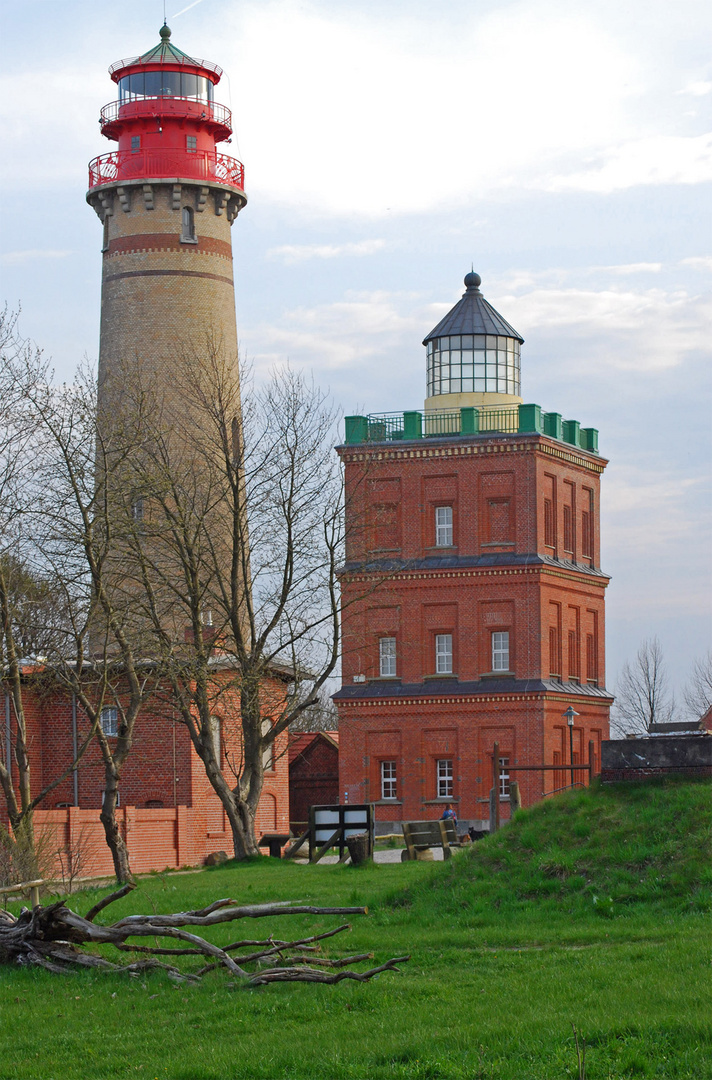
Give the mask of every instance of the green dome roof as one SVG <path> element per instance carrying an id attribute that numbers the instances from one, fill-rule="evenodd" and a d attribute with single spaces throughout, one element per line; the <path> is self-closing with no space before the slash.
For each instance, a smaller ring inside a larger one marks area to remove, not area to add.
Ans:
<path id="1" fill-rule="evenodd" d="M 168 62 L 184 64 L 189 63 L 196 66 L 201 66 L 201 61 L 192 58 L 170 43 L 171 30 L 165 23 L 161 28 L 160 33 L 161 41 L 155 47 L 139 57 L 138 62 L 143 63 L 164 63 Z"/>

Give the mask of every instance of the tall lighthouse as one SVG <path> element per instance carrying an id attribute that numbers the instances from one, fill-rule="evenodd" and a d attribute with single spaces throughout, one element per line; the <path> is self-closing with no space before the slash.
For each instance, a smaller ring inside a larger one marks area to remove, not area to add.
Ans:
<path id="1" fill-rule="evenodd" d="M 177 353 L 204 348 L 208 337 L 219 345 L 225 357 L 238 357 L 230 227 L 246 202 L 243 165 L 236 159 L 218 152 L 217 146 L 232 136 L 231 110 L 213 100 L 222 72 L 218 65 L 189 56 L 171 44 L 171 29 L 163 24 L 159 44 L 143 55 L 115 62 L 108 71 L 118 90 L 118 98 L 101 109 L 101 133 L 119 147 L 90 161 L 87 199 L 103 223 L 103 264 L 99 374 L 100 411 L 108 405 L 108 386 L 135 362 L 143 375 L 167 387 Z"/>

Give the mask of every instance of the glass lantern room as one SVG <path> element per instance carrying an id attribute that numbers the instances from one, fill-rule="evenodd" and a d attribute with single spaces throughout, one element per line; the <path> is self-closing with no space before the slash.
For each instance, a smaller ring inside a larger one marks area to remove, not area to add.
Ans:
<path id="1" fill-rule="evenodd" d="M 473 271 L 465 276 L 466 292 L 458 303 L 423 341 L 427 351 L 427 399 L 443 395 L 470 393 L 505 395 L 519 397 L 521 385 L 520 364 L 520 349 L 523 339 L 482 296 L 479 287 L 482 279 Z"/>

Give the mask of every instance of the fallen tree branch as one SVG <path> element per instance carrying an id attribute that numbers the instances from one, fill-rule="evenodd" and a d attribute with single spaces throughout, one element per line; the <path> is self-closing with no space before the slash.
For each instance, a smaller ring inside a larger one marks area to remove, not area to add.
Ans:
<path id="1" fill-rule="evenodd" d="M 196 982 L 209 971 L 225 967 L 245 988 L 286 981 L 336 983 L 346 978 L 364 982 L 384 971 L 394 970 L 410 957 L 395 958 L 378 967 L 360 972 L 343 969 L 373 958 L 372 952 L 337 958 L 313 955 L 321 950 L 321 942 L 351 928 L 348 922 L 320 933 L 287 941 L 270 937 L 264 940 L 242 939 L 221 948 L 191 929 L 209 927 L 245 918 L 292 915 L 366 914 L 366 907 L 319 907 L 288 901 L 238 907 L 231 898 L 220 899 L 199 910 L 162 915 L 130 915 L 106 927 L 92 920 L 112 903 L 128 894 L 136 886 L 131 882 L 94 905 L 84 918 L 72 911 L 60 901 L 45 907 L 23 908 L 18 917 L 4 911 L 0 924 L 0 964 L 18 963 L 39 966 L 57 975 L 82 966 L 136 975 L 147 970 L 163 970 L 174 980 Z M 149 954 L 148 958 L 120 965 L 93 951 L 83 951 L 83 946 L 102 946 L 111 945 L 119 951 Z M 206 956 L 210 961 L 197 971 L 190 972 L 154 959 L 157 955 Z M 138 945 L 130 938 L 173 938 L 184 945 L 172 947 Z M 254 950 L 236 959 L 229 955 L 244 949 Z M 248 970 L 247 965 L 256 965 L 258 970 Z"/>
<path id="2" fill-rule="evenodd" d="M 85 917 L 87 921 L 92 922 L 99 913 L 112 903 L 126 895 L 136 887 L 135 883 L 129 882 L 116 891 L 110 894 L 101 900 L 91 908 Z"/>

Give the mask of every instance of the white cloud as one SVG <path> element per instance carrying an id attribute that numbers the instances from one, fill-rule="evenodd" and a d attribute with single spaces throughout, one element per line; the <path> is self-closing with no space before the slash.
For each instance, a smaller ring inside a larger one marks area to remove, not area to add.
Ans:
<path id="1" fill-rule="evenodd" d="M 712 315 L 712 299 L 690 295 L 682 290 L 667 292 L 661 289 L 631 290 L 565 288 L 535 288 L 525 294 L 500 297 L 495 304 L 517 328 L 525 327 L 530 339 L 538 331 L 555 331 L 559 337 L 564 330 L 568 338 L 576 337 L 577 363 L 588 363 L 592 352 L 597 352 L 596 361 L 601 367 L 637 371 L 659 371 L 678 366 L 688 353 L 708 348 L 707 326 Z"/>
<path id="2" fill-rule="evenodd" d="M 19 251 L 0 253 L 0 262 L 9 265 L 19 264 L 34 261 L 40 259 L 56 259 L 65 258 L 73 253 L 69 250 L 31 249 Z"/>
<path id="3" fill-rule="evenodd" d="M 656 262 L 649 262 L 645 263 L 638 263 L 611 265 L 599 268 L 592 268 L 592 271 L 598 272 L 599 269 L 604 270 L 617 275 L 624 275 L 642 273 L 659 273 L 662 269 L 662 263 Z"/>
<path id="4" fill-rule="evenodd" d="M 690 83 L 682 89 L 677 91 L 678 94 L 686 94 L 694 96 L 704 96 L 712 92 L 712 81 L 699 80 Z"/>
<path id="5" fill-rule="evenodd" d="M 600 21 L 586 12 L 518 4 L 469 12 L 434 23 L 385 6 L 380 13 L 286 2 L 252 5 L 236 17 L 241 56 L 220 58 L 224 67 L 242 72 L 239 130 L 251 191 L 270 200 L 329 213 L 378 216 L 388 212 L 418 212 L 448 200 L 471 201 L 506 187 L 539 186 L 547 177 L 546 163 L 565 154 L 578 157 L 630 135 L 623 102 L 639 90 L 639 62 Z"/>
<path id="6" fill-rule="evenodd" d="M 325 259 L 353 256 L 361 257 L 371 255 L 383 249 L 387 245 L 383 239 L 372 239 L 358 242 L 352 242 L 341 244 L 317 245 L 284 245 L 269 249 L 266 253 L 266 258 L 279 258 L 286 264 L 304 261 L 314 258 Z"/>
<path id="7" fill-rule="evenodd" d="M 572 173 L 553 176 L 543 185 L 550 191 L 576 190 L 606 194 L 635 186 L 657 184 L 695 184 L 712 180 L 712 133 L 691 137 L 658 135 L 631 141 L 600 153 L 588 168 Z"/>
<path id="8" fill-rule="evenodd" d="M 688 266 L 694 269 L 703 271 L 712 270 L 712 256 L 693 256 L 681 260 L 680 266 Z"/>
<path id="9" fill-rule="evenodd" d="M 382 292 L 364 293 L 346 293 L 342 301 L 311 307 L 299 307 L 285 312 L 278 325 L 262 325 L 244 329 L 243 334 L 249 352 L 254 355 L 257 366 L 288 360 L 305 363 L 328 376 L 333 370 L 352 368 L 360 373 L 375 355 L 385 354 L 409 340 L 419 344 L 419 332 L 422 327 L 413 309 L 414 301 L 412 294 L 395 294 Z"/>

